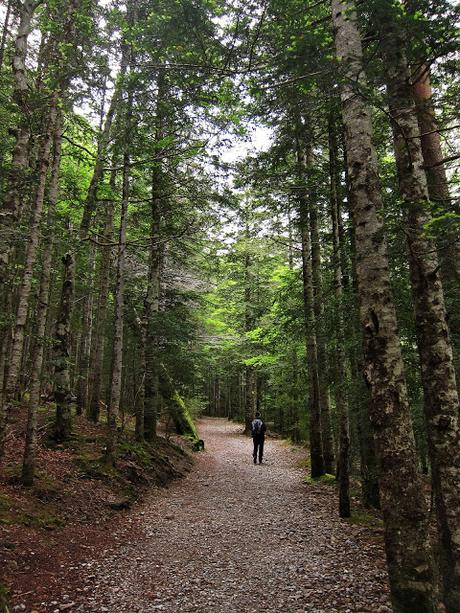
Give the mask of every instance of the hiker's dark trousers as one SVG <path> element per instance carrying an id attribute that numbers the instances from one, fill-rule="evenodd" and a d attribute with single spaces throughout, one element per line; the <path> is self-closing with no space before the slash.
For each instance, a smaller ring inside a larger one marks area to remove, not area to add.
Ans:
<path id="1" fill-rule="evenodd" d="M 254 447 L 253 456 L 255 460 L 256 460 L 258 456 L 259 462 L 261 462 L 263 458 L 264 444 L 264 435 L 254 435 L 253 437 L 253 441 Z"/>

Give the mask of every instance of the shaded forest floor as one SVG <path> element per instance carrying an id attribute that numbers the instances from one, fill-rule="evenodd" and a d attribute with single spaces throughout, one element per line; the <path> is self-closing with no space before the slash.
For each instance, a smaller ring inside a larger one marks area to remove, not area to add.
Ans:
<path id="1" fill-rule="evenodd" d="M 253 466 L 249 439 L 240 435 L 240 428 L 223 420 L 207 419 L 200 422 L 200 433 L 206 444 L 206 452 L 198 455 L 194 468 L 187 478 L 173 483 L 167 489 L 155 490 L 140 504 L 117 515 L 116 519 L 83 531 L 76 525 L 51 531 L 49 537 L 56 547 L 48 549 L 48 558 L 35 559 L 38 552 L 29 556 L 29 569 L 17 568 L 16 573 L 25 573 L 27 580 L 21 583 L 22 594 L 12 593 L 12 609 L 43 612 L 58 611 L 126 613 L 162 611 L 169 613 L 239 613 L 279 611 L 285 613 L 312 611 L 328 613 L 341 612 L 390 612 L 381 526 L 364 524 L 356 520 L 344 521 L 337 517 L 335 488 L 323 483 L 306 482 L 302 462 L 306 451 L 282 441 L 269 439 L 266 445 L 266 464 Z M 28 549 L 37 549 L 31 541 Z"/>
<path id="2" fill-rule="evenodd" d="M 111 532 L 125 522 L 125 511 L 155 487 L 165 485 L 189 471 L 192 465 L 190 454 L 173 442 L 160 437 L 155 445 L 135 443 L 131 429 L 121 434 L 118 451 L 119 457 L 116 469 L 106 465 L 103 460 L 107 432 L 104 424 L 93 424 L 82 417 L 75 418 L 72 438 L 65 444 L 57 445 L 46 438 L 54 413 L 53 404 L 41 408 L 39 419 L 39 441 L 36 477 L 33 488 L 24 488 L 20 482 L 24 438 L 25 410 L 16 412 L 14 422 L 10 425 L 0 483 L 0 611 L 6 610 L 43 611 L 48 609 L 40 602 L 51 602 L 53 594 L 60 594 L 64 571 L 70 582 L 81 561 L 106 545 L 111 538 Z"/>

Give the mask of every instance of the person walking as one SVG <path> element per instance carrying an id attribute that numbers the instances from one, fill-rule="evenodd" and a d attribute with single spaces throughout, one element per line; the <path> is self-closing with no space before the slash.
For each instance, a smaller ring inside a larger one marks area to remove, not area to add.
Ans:
<path id="1" fill-rule="evenodd" d="M 263 459 L 264 443 L 266 428 L 266 426 L 261 417 L 260 411 L 255 413 L 255 419 L 251 423 L 251 432 L 253 440 L 254 449 L 253 450 L 253 460 L 254 464 L 257 464 L 257 456 L 259 460 L 259 464 L 261 464 Z"/>

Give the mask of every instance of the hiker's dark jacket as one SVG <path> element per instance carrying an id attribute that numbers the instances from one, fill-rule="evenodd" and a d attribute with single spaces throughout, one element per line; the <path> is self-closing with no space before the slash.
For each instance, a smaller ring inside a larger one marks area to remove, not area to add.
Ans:
<path id="1" fill-rule="evenodd" d="M 264 438 L 265 433 L 266 431 L 266 427 L 265 423 L 261 419 L 262 424 L 259 431 L 255 433 L 254 426 L 254 422 L 257 420 L 253 420 L 251 423 L 251 434 L 253 438 Z"/>

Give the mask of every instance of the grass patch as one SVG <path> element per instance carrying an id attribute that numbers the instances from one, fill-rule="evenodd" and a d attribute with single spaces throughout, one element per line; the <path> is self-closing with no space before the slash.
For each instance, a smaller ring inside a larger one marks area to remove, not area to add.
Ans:
<path id="1" fill-rule="evenodd" d="M 332 486 L 336 485 L 336 479 L 335 475 L 329 474 L 327 473 L 317 478 L 312 478 L 311 476 L 307 476 L 304 478 L 304 482 L 307 483 L 320 483 Z"/>
<path id="2" fill-rule="evenodd" d="M 370 512 L 363 509 L 359 509 L 352 512 L 351 518 L 345 520 L 354 525 L 357 525 L 369 527 L 383 527 L 383 520 Z"/>
<path id="3" fill-rule="evenodd" d="M 30 504 L 19 506 L 16 500 L 12 500 L 6 496 L 0 496 L 0 524 L 7 525 L 22 525 L 34 528 L 40 528 L 50 530 L 63 526 L 65 522 L 51 511 L 40 508 L 40 502 L 36 505 Z"/>
<path id="4" fill-rule="evenodd" d="M 82 478 L 106 481 L 110 481 L 119 478 L 119 473 L 116 468 L 104 462 L 103 458 L 99 457 L 90 457 L 87 455 L 80 455 L 75 460 L 80 472 Z"/>
<path id="5" fill-rule="evenodd" d="M 17 522 L 23 525 L 35 528 L 39 528 L 51 530 L 64 526 L 65 524 L 63 519 L 47 511 L 39 511 L 34 513 L 27 512 L 19 515 Z"/>
<path id="6" fill-rule="evenodd" d="M 135 461 L 142 466 L 148 468 L 152 466 L 152 454 L 149 450 L 147 444 L 133 441 L 121 441 L 118 446 L 118 452 L 120 457 L 130 459 Z"/>
<path id="7" fill-rule="evenodd" d="M 6 611 L 9 611 L 8 606 L 8 601 L 9 591 L 7 587 L 1 584 L 0 585 L 0 612 L 2 613 Z"/>

